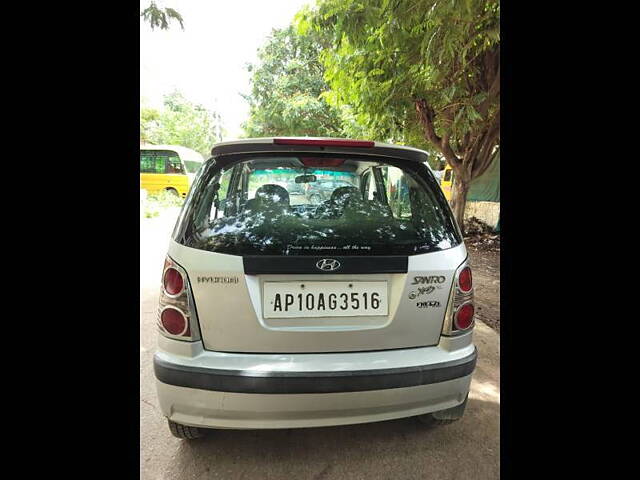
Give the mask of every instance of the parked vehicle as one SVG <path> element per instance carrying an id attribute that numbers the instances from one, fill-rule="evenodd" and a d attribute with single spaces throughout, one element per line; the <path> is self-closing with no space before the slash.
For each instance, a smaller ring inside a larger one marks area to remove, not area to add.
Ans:
<path id="1" fill-rule="evenodd" d="M 160 409 L 176 438 L 194 439 L 213 429 L 241 428 L 248 429 L 313 427 L 371 422 L 414 416 L 429 425 L 453 422 L 463 416 L 477 355 L 472 339 L 474 316 L 472 276 L 463 239 L 448 204 L 426 162 L 427 152 L 408 147 L 343 139 L 265 138 L 215 144 L 187 197 L 173 233 L 163 269 L 158 315 L 158 348 L 153 361 Z M 355 176 L 357 185 L 344 185 L 335 189 L 326 203 L 291 205 L 289 191 L 274 182 L 287 173 L 301 183 L 313 183 L 315 168 Z"/>
<path id="2" fill-rule="evenodd" d="M 173 145 L 140 145 L 140 174 L 141 188 L 149 192 L 167 191 L 185 198 L 195 174 L 205 159 L 198 152 L 185 147 Z"/>
<path id="3" fill-rule="evenodd" d="M 447 164 L 445 166 L 440 184 L 443 192 L 447 201 L 451 201 L 451 195 L 453 180 L 453 175 L 454 173 L 452 168 Z"/>
<path id="4" fill-rule="evenodd" d="M 315 182 L 307 184 L 307 188 L 305 193 L 310 203 L 316 205 L 320 204 L 321 202 L 329 200 L 332 194 L 337 188 L 354 186 L 354 184 L 350 182 L 342 180 L 322 180 L 320 179 Z"/>
<path id="5" fill-rule="evenodd" d="M 305 195 L 305 193 L 304 184 L 300 183 L 296 183 L 291 181 L 287 182 L 284 182 L 282 186 L 287 189 L 288 193 L 291 195 Z"/>

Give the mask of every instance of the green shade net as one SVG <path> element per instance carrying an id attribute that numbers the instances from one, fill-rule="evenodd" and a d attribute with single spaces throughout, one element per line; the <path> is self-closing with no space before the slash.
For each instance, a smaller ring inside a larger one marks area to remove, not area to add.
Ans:
<path id="1" fill-rule="evenodd" d="M 472 181 L 467 196 L 467 201 L 479 201 L 500 202 L 500 156 L 499 152 L 495 159 L 486 171 L 479 177 Z"/>

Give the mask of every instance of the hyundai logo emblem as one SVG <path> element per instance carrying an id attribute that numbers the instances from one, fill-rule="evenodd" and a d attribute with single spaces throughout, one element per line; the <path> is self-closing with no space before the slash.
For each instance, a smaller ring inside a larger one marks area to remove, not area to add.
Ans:
<path id="1" fill-rule="evenodd" d="M 324 271 L 334 271 L 339 269 L 341 265 L 339 261 L 334 259 L 322 259 L 316 263 L 316 266 L 319 270 Z"/>

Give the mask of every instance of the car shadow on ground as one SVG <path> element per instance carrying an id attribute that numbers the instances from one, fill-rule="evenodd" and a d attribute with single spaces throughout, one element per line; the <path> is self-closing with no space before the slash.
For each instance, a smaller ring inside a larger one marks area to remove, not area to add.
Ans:
<path id="1" fill-rule="evenodd" d="M 499 403 L 470 397 L 464 417 L 453 424 L 429 428 L 412 418 L 365 424 L 322 428 L 270 430 L 212 430 L 207 437 L 193 441 L 181 441 L 175 456 L 170 463 L 168 478 L 187 478 L 186 473 L 206 478 L 220 474 L 222 478 L 357 478 L 416 478 L 425 475 L 431 478 L 499 478 Z"/>

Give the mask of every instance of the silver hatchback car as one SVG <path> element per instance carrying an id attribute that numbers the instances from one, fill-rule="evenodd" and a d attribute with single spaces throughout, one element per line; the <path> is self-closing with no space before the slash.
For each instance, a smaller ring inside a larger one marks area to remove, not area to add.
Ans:
<path id="1" fill-rule="evenodd" d="M 463 416 L 477 355 L 472 339 L 474 316 L 472 277 L 462 236 L 445 198 L 426 161 L 428 153 L 413 148 L 356 140 L 297 138 L 261 138 L 216 144 L 198 173 L 175 226 L 163 272 L 158 317 L 159 336 L 154 365 L 160 407 L 174 436 L 190 439 L 201 436 L 209 429 L 248 429 L 313 427 L 371 422 L 414 416 L 428 424 L 448 423 Z M 306 195 L 290 195 L 285 185 L 322 187 L 322 183 L 339 186 L 322 203 L 310 202 Z"/>

